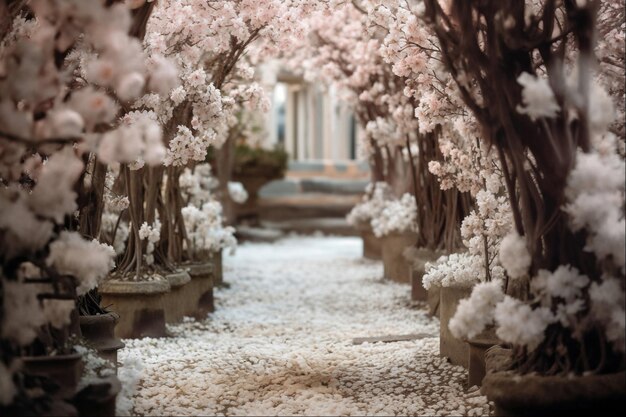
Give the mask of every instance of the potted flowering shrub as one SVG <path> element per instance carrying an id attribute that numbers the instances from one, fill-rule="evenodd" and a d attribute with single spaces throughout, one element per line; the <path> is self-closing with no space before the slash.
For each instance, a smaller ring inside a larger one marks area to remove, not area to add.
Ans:
<path id="1" fill-rule="evenodd" d="M 597 34 L 623 33 L 622 23 L 615 24 L 613 8 L 602 2 L 495 2 L 454 1 L 444 8 L 437 0 L 426 0 L 425 16 L 437 35 L 447 67 L 453 75 L 462 98 L 482 126 L 485 138 L 500 157 L 515 229 L 501 244 L 500 259 L 510 280 L 526 290 L 521 294 L 509 295 L 507 280 L 476 285 L 460 320 L 459 334 L 470 336 L 491 323 L 496 326 L 496 335 L 514 349 L 508 369 L 486 375 L 482 390 L 496 403 L 496 413 L 508 415 L 606 412 L 624 400 L 625 385 L 624 372 L 624 179 L 623 141 L 612 132 L 623 131 L 623 120 L 614 125 L 614 102 L 602 84 L 608 85 L 619 98 L 622 107 L 623 77 L 617 83 L 602 60 L 596 60 L 595 42 Z M 623 67 L 623 50 L 605 43 L 600 56 Z M 593 62 L 601 72 L 595 78 Z"/>
<path id="2" fill-rule="evenodd" d="M 182 211 L 186 229 L 189 237 L 189 246 L 187 250 L 190 255 L 187 262 L 192 279 L 192 286 L 188 288 L 189 296 L 198 298 L 188 306 L 198 311 L 187 311 L 187 313 L 200 317 L 204 317 L 206 313 L 213 310 L 213 286 L 223 283 L 221 263 L 222 251 L 227 249 L 234 250 L 236 243 L 233 227 L 224 225 L 223 211 L 222 206 L 212 193 L 217 182 L 210 174 L 210 167 L 207 163 L 196 166 L 194 172 L 187 169 L 181 178 L 181 182 L 188 205 Z"/>
<path id="3" fill-rule="evenodd" d="M 416 207 L 414 197 L 410 194 L 406 193 L 399 199 L 386 200 L 378 217 L 372 219 L 371 224 L 375 236 L 381 239 L 382 245 L 382 254 L 385 278 L 395 281 L 409 283 L 411 280 L 411 271 L 409 262 L 404 255 L 406 248 L 414 246 L 417 240 L 416 227 Z"/>
<path id="4" fill-rule="evenodd" d="M 374 235 L 371 224 L 371 220 L 379 216 L 384 206 L 384 201 L 390 197 L 391 191 L 387 183 L 382 182 L 368 184 L 365 195 L 362 197 L 362 201 L 351 210 L 346 217 L 347 222 L 356 228 L 361 235 L 363 243 L 363 257 L 369 259 L 378 260 L 382 260 L 382 241 Z"/>
<path id="5" fill-rule="evenodd" d="M 117 351 L 125 346 L 123 342 L 115 336 L 115 328 L 119 320 L 119 315 L 110 311 L 100 306 L 101 298 L 95 288 L 79 297 L 78 302 L 78 311 L 80 315 L 79 319 L 81 334 L 102 358 L 109 361 L 117 366 Z"/>
<path id="6" fill-rule="evenodd" d="M 76 217 L 81 181 L 90 162 L 105 155 L 115 161 L 140 157 L 148 147 L 141 136 L 118 128 L 115 117 L 120 104 L 136 98 L 150 83 L 140 43 L 129 35 L 133 22 L 124 4 L 105 4 L 97 0 L 87 0 L 83 2 L 55 1 L 13 2 L 8 8 L 14 15 L 5 23 L 5 2 L 0 7 L 3 21 L 0 48 L 0 108 L 0 146 L 3 150 L 0 165 L 3 186 L 0 192 L 0 250 L 2 261 L 0 276 L 0 342 L 1 346 L 0 365 L 2 384 L 0 407 L 10 414 L 75 414 L 76 410 L 67 400 L 76 400 L 76 386 L 83 356 L 74 349 L 74 341 L 81 336 L 76 300 L 98 285 L 114 266 L 114 248 L 76 232 L 80 223 Z"/>
<path id="7" fill-rule="evenodd" d="M 234 154 L 233 181 L 240 183 L 247 193 L 247 198 L 236 198 L 237 193 L 230 189 L 234 186 L 229 184 L 229 194 L 232 200 L 237 204 L 235 207 L 235 215 L 238 220 L 246 219 L 253 220 L 258 218 L 259 211 L 258 202 L 258 192 L 263 186 L 273 180 L 279 179 L 284 177 L 287 166 L 288 155 L 284 149 L 280 146 L 276 146 L 269 150 L 259 146 L 252 146 L 244 142 L 236 145 Z"/>

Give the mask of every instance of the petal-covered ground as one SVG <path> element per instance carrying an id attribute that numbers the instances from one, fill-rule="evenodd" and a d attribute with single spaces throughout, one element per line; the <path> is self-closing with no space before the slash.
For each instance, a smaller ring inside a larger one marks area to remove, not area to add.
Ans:
<path id="1" fill-rule="evenodd" d="M 143 361 L 142 375 L 134 401 L 134 413 L 141 415 L 443 415 L 484 415 L 489 411 L 486 399 L 477 390 L 465 390 L 466 372 L 461 368 L 452 366 L 438 357 L 438 321 L 427 316 L 424 306 L 409 304 L 409 286 L 382 281 L 382 263 L 361 259 L 361 239 L 341 237 L 290 237 L 272 244 L 249 243 L 239 247 L 235 256 L 225 256 L 225 280 L 232 286 L 216 291 L 217 311 L 201 322 L 190 321 L 170 327 L 173 338 L 130 340 L 119 356 L 127 366 Z M 354 337 L 412 334 L 433 335 L 414 341 L 352 345 Z"/>

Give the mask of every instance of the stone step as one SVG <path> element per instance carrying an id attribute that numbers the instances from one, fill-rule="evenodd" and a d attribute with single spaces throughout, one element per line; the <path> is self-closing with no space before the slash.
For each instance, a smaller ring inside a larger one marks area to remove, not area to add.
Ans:
<path id="1" fill-rule="evenodd" d="M 335 217 L 345 217 L 352 207 L 360 201 L 360 196 L 356 195 L 341 195 L 310 192 L 286 196 L 267 198 L 260 198 L 258 202 L 260 220 L 273 221 Z"/>
<path id="2" fill-rule="evenodd" d="M 364 161 L 359 161 L 347 160 L 343 161 L 329 160 L 307 160 L 295 161 L 291 160 L 288 164 L 288 168 L 287 175 L 291 177 L 300 178 L 305 178 L 315 176 L 352 179 L 356 178 L 367 179 L 370 175 L 370 169 L 368 163 Z"/>
<path id="3" fill-rule="evenodd" d="M 262 198 L 278 197 L 292 195 L 297 195 L 303 193 L 322 193 L 336 195 L 362 195 L 369 181 L 362 179 L 338 179 L 319 177 L 305 178 L 300 179 L 294 178 L 286 178 L 272 181 L 262 187 L 259 191 L 259 196 Z"/>
<path id="4" fill-rule="evenodd" d="M 311 218 L 297 219 L 278 221 L 261 221 L 261 227 L 278 230 L 284 233 L 312 234 L 319 232 L 330 235 L 355 236 L 359 234 L 353 226 L 349 225 L 343 217 L 339 218 L 334 218 Z"/>
<path id="5" fill-rule="evenodd" d="M 236 227 L 236 236 L 239 242 L 240 241 L 261 242 L 270 243 L 274 242 L 284 237 L 284 233 L 281 231 L 276 229 L 266 228 L 253 227 L 251 226 L 241 225 Z"/>

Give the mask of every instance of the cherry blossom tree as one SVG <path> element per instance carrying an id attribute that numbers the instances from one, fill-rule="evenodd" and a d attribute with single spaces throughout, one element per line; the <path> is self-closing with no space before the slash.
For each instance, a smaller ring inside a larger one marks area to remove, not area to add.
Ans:
<path id="1" fill-rule="evenodd" d="M 22 378 L 12 378 L 16 368 L 14 359 L 18 352 L 45 354 L 50 350 L 66 351 L 71 314 L 75 309 L 75 297 L 93 289 L 114 266 L 114 251 L 110 246 L 85 238 L 76 232 L 81 182 L 89 155 L 111 162 L 143 159 L 150 164 L 159 164 L 164 154 L 159 125 L 146 121 L 138 125 L 118 124 L 117 117 L 125 105 L 147 91 L 158 89 L 159 68 L 147 66 L 140 42 L 129 34 L 135 26 L 125 4 L 104 5 L 100 0 L 35 0 L 18 6 L 18 1 L 8 4 L 13 18 L 9 24 L 4 22 L 0 52 L 0 176 L 3 186 L 0 190 L 0 249 L 2 260 L 0 276 L 1 367 L 3 383 L 9 381 L 0 398 L 2 405 L 8 405 L 17 396 L 26 401 Z"/>
<path id="2" fill-rule="evenodd" d="M 303 67 L 308 78 L 317 78 L 325 83 L 334 85 L 344 93 L 344 99 L 352 105 L 365 133 L 360 142 L 371 163 L 374 182 L 386 180 L 399 195 L 409 190 L 415 197 L 418 246 L 434 249 L 452 250 L 460 245 L 459 225 L 470 204 L 468 196 L 460 195 L 457 189 L 442 191 L 436 178 L 428 169 L 428 164 L 431 160 L 443 158 L 436 143 L 440 131 L 420 132 L 420 121 L 414 117 L 416 102 L 415 97 L 407 93 L 405 75 L 396 73 L 393 66 L 384 53 L 384 38 L 389 29 L 389 22 L 374 21 L 371 15 L 376 8 L 375 2 L 354 2 L 342 4 L 330 17 L 320 13 L 310 22 L 311 32 L 310 39 L 296 58 L 296 63 Z"/>
<path id="3" fill-rule="evenodd" d="M 481 139 L 498 153 L 509 196 L 516 231 L 501 243 L 500 258 L 510 277 L 528 283 L 526 301 L 502 295 L 484 303 L 487 287 L 476 288 L 468 303 L 496 322 L 498 337 L 517 346 L 516 370 L 547 373 L 588 372 L 610 372 L 623 368 L 624 332 L 617 330 L 617 316 L 623 311 L 624 287 L 624 212 L 623 159 L 618 156 L 624 142 L 609 131 L 614 119 L 613 101 L 593 76 L 598 64 L 594 48 L 597 29 L 599 2 L 567 2 L 546 1 L 524 2 L 489 2 L 453 1 L 447 4 L 426 0 L 423 16 L 436 33 L 443 61 L 463 99 L 482 127 Z M 603 28 L 599 31 L 623 30 L 623 22 L 619 27 Z M 609 287 L 615 290 L 610 298 L 605 292 Z M 590 211 L 592 201 L 600 205 Z M 603 220 L 591 220 L 598 214 Z"/>
<path id="4" fill-rule="evenodd" d="M 222 196 L 222 202 L 228 203 L 228 174 L 231 168 L 231 131 L 237 120 L 236 115 L 242 107 L 268 109 L 268 102 L 261 87 L 253 79 L 253 65 L 259 61 L 260 57 L 286 47 L 290 38 L 298 36 L 300 16 L 309 6 L 295 2 L 220 1 L 216 2 L 192 1 L 179 2 L 165 1 L 157 5 L 149 20 L 145 44 L 148 52 L 157 62 L 162 55 L 174 61 L 179 70 L 178 85 L 159 94 L 147 94 L 132 104 L 136 109 L 151 114 L 162 126 L 168 147 L 163 166 L 153 168 L 138 166 L 130 167 L 126 184 L 135 221 L 130 222 L 134 232 L 130 234 L 129 245 L 121 265 L 123 274 L 134 268 L 139 276 L 144 256 L 135 252 L 147 243 L 142 242 L 137 230 L 144 222 L 155 231 L 157 218 L 160 223 L 158 244 L 153 246 L 154 261 L 163 268 L 172 269 L 175 264 L 192 258 L 183 212 L 185 205 L 180 187 L 180 178 L 185 168 L 204 161 L 209 145 L 224 151 L 219 154 L 217 170 L 220 177 L 220 187 L 217 194 Z"/>

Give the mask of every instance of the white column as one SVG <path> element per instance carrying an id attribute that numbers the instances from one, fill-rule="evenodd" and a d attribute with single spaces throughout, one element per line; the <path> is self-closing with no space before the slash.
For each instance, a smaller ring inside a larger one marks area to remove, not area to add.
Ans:
<path id="1" fill-rule="evenodd" d="M 306 124 L 307 128 L 306 153 L 306 159 L 316 159 L 316 143 L 318 139 L 317 131 L 319 130 L 317 115 L 317 89 L 315 85 L 309 85 L 307 89 L 306 102 Z"/>
<path id="2" fill-rule="evenodd" d="M 296 153 L 297 127 L 297 91 L 299 87 L 294 85 L 288 85 L 286 97 L 285 120 L 285 149 L 289 154 L 293 160 L 297 160 L 298 156 Z"/>
<path id="3" fill-rule="evenodd" d="M 323 98 L 323 147 L 322 159 L 333 159 L 332 151 L 333 141 L 333 133 L 336 128 L 336 124 L 334 110 L 334 88 L 331 87 L 324 93 Z"/>
<path id="4" fill-rule="evenodd" d="M 276 99 L 276 94 L 277 76 L 279 68 L 276 61 L 268 61 L 258 67 L 258 72 L 260 76 L 260 83 L 264 90 L 271 104 L 269 111 L 263 115 L 264 127 L 266 134 L 261 144 L 266 147 L 272 147 L 278 142 L 277 121 L 278 111 Z"/>
<path id="5" fill-rule="evenodd" d="M 302 160 L 307 159 L 307 142 L 308 140 L 307 136 L 308 132 L 307 125 L 307 92 L 306 88 L 303 88 L 298 91 L 297 96 L 297 131 L 296 133 L 298 160 Z"/>

